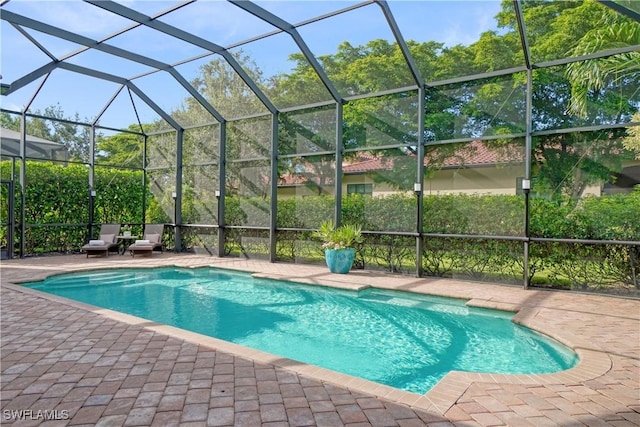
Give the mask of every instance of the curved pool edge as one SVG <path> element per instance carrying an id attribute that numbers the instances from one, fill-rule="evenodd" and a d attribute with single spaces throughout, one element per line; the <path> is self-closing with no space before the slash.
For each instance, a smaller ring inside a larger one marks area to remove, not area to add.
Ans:
<path id="1" fill-rule="evenodd" d="M 436 405 L 425 395 L 421 395 L 402 390 L 371 381 L 341 373 L 317 366 L 303 363 L 276 355 L 237 344 L 150 320 L 116 311 L 95 306 L 44 292 L 17 284 L 3 284 L 2 286 L 15 291 L 29 294 L 77 309 L 84 310 L 117 322 L 141 326 L 146 329 L 194 344 L 201 345 L 258 363 L 276 366 L 325 383 L 330 383 L 349 390 L 389 400 L 419 409 L 438 412 Z M 26 281 L 23 283 L 31 283 L 34 281 Z"/>
<path id="2" fill-rule="evenodd" d="M 579 360 L 574 367 L 554 373 L 534 374 L 510 374 L 480 373 L 461 371 L 450 371 L 424 395 L 408 394 L 421 397 L 415 404 L 404 403 L 417 408 L 435 412 L 443 416 L 458 400 L 471 385 L 478 382 L 500 384 L 529 385 L 547 385 L 573 383 L 595 379 L 610 371 L 613 364 L 610 357 L 599 348 L 593 349 L 593 344 L 564 330 L 556 331 L 549 322 L 544 322 L 545 314 L 552 316 L 557 309 L 532 307 L 519 304 L 482 298 L 478 296 L 464 298 L 454 292 L 451 294 L 439 292 L 430 293 L 416 292 L 422 294 L 467 300 L 466 305 L 474 307 L 514 312 L 514 322 L 554 339 L 577 353 Z M 297 279 L 274 273 L 253 273 L 257 277 L 288 281 L 312 285 L 318 285 L 358 291 L 371 288 L 378 289 L 391 289 L 401 291 L 414 292 L 413 290 L 399 289 L 387 286 L 361 285 L 349 283 L 346 275 L 333 275 L 332 280 L 323 279 L 322 284 L 315 280 Z M 397 392 L 408 393 L 402 390 L 391 388 Z"/>
<path id="3" fill-rule="evenodd" d="M 612 361 L 607 354 L 565 331 L 551 331 L 551 324 L 545 324 L 544 319 L 558 309 L 548 308 L 537 308 L 487 300 L 478 297 L 468 298 L 440 293 L 419 292 L 421 293 L 467 300 L 469 305 L 515 312 L 514 321 L 553 338 L 568 346 L 578 354 L 579 360 L 576 366 L 567 370 L 548 374 L 513 375 L 454 371 L 449 373 L 424 395 L 413 393 L 312 365 L 302 363 L 240 345 L 137 317 L 57 296 L 16 284 L 2 284 L 16 291 L 32 293 L 43 298 L 95 313 L 113 320 L 133 325 L 141 325 L 150 330 L 192 343 L 206 346 L 260 363 L 269 364 L 286 369 L 316 380 L 333 384 L 354 391 L 400 403 L 418 409 L 444 415 L 459 399 L 472 384 L 476 382 L 502 384 L 533 385 L 565 384 L 595 379 L 611 369 Z M 351 283 L 346 275 L 332 275 L 339 276 L 321 280 L 292 278 L 272 273 L 252 273 L 257 277 L 354 290 L 361 290 L 369 288 L 391 289 L 387 286 L 359 285 Z M 71 271 L 55 271 L 41 274 L 38 278 L 13 283 L 30 283 Z M 191 267 L 176 265 L 166 265 L 162 267 L 189 268 L 225 268 L 212 265 Z M 72 272 L 110 269 L 107 267 L 79 269 Z"/>

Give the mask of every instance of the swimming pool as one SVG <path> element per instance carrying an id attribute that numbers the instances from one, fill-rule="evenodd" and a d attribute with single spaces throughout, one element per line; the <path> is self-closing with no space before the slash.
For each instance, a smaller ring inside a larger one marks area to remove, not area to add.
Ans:
<path id="1" fill-rule="evenodd" d="M 451 370 L 513 374 L 535 374 L 556 372 L 570 368 L 578 362 L 577 355 L 566 347 L 533 331 L 511 322 L 512 313 L 469 307 L 460 300 L 369 288 L 358 292 L 256 278 L 247 273 L 211 268 L 157 268 L 105 270 L 53 276 L 41 282 L 26 284 L 31 288 L 93 305 L 118 311 L 232 342 L 305 363 L 312 364 L 417 393 L 425 393 Z"/>

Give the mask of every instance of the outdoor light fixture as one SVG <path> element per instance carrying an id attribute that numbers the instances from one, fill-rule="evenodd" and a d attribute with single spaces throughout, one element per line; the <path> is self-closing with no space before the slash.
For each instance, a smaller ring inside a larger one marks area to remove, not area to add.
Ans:
<path id="1" fill-rule="evenodd" d="M 95 197 L 97 196 L 97 192 L 95 190 L 91 190 L 90 195 L 92 196 L 90 197 Z"/>
<path id="2" fill-rule="evenodd" d="M 176 192 L 172 192 L 172 198 L 175 200 L 177 198 L 177 194 Z"/>
<path id="3" fill-rule="evenodd" d="M 216 198 L 220 198 L 221 197 L 221 193 L 220 190 L 215 190 L 215 196 Z"/>
<path id="4" fill-rule="evenodd" d="M 416 195 L 420 193 L 422 190 L 422 188 L 421 183 L 416 182 L 415 184 L 414 182 L 414 191 L 416 194 Z"/>
<path id="5" fill-rule="evenodd" d="M 522 190 L 530 190 L 531 188 L 531 181 L 527 179 L 523 179 L 522 182 Z"/>

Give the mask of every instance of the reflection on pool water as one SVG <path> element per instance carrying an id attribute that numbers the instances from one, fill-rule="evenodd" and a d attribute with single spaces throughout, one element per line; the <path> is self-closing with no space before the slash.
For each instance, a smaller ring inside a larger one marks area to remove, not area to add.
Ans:
<path id="1" fill-rule="evenodd" d="M 570 368 L 578 362 L 577 355 L 569 349 L 535 332 L 511 322 L 512 313 L 469 307 L 461 300 L 374 289 L 356 292 L 256 278 L 247 273 L 211 268 L 157 268 L 105 270 L 53 276 L 42 282 L 27 284 L 32 288 L 96 306 L 110 309 L 207 335 L 306 363 L 312 364 L 417 393 L 425 393 L 451 370 L 513 374 L 551 373 Z"/>

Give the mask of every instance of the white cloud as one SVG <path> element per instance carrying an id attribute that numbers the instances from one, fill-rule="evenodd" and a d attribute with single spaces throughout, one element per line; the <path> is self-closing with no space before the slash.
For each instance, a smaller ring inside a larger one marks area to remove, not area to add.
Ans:
<path id="1" fill-rule="evenodd" d="M 275 29 L 270 25 L 228 2 L 202 0 L 188 5 L 160 18 L 160 20 L 176 27 L 184 29 L 221 46 L 227 46 L 265 33 Z M 183 23 L 189 23 L 186 27 Z"/>
<path id="2" fill-rule="evenodd" d="M 41 1 L 16 1 L 7 3 L 6 8 L 17 13 L 31 18 L 69 31 L 78 33 L 88 37 L 100 38 L 119 27 L 123 27 L 123 19 L 116 16 L 99 8 L 80 1 L 47 1 L 46 8 Z"/>
<path id="3" fill-rule="evenodd" d="M 495 29 L 495 15 L 500 11 L 501 5 L 499 0 L 488 0 L 474 1 L 470 0 L 458 1 L 454 0 L 440 1 L 395 1 L 391 0 L 390 6 L 404 36 L 408 39 L 419 41 L 434 41 L 443 43 L 449 47 L 460 44 L 468 45 L 478 40 L 480 34 L 491 29 Z"/>

